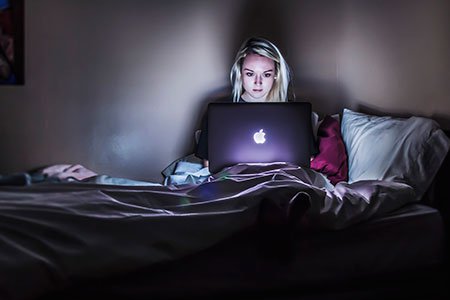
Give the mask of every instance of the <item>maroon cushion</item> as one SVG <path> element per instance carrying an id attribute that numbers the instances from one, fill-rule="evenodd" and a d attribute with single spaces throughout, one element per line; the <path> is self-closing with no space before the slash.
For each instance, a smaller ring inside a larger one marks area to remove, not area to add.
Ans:
<path id="1" fill-rule="evenodd" d="M 311 162 L 311 169 L 315 170 L 322 173 L 327 176 L 327 177 L 333 185 L 341 181 L 348 181 L 348 166 L 346 150 L 341 134 L 339 121 L 332 117 L 327 115 L 319 126 L 317 135 L 318 139 L 319 152 Z"/>

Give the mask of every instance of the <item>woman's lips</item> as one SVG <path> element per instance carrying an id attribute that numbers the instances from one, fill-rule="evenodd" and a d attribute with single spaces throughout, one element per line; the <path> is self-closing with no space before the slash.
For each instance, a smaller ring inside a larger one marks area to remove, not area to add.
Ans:
<path id="1" fill-rule="evenodd" d="M 253 89 L 254 92 L 261 92 L 263 90 L 261 89 Z"/>

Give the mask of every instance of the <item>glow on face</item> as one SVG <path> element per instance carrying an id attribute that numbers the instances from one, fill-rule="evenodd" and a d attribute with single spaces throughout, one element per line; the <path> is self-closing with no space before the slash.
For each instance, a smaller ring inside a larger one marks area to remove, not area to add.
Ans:
<path id="1" fill-rule="evenodd" d="M 256 54 L 249 54 L 244 59 L 241 72 L 242 73 L 242 77 L 244 93 L 243 92 L 242 97 L 245 101 L 254 102 L 261 102 L 266 100 L 266 98 L 272 87 L 274 82 L 275 68 L 275 64 L 273 60 L 269 58 Z"/>

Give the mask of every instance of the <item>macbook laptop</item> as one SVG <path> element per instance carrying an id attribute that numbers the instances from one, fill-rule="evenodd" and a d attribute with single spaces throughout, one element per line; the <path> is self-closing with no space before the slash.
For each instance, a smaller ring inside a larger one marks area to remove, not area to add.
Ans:
<path id="1" fill-rule="evenodd" d="M 208 143 L 209 169 L 211 173 L 215 173 L 226 167 L 239 163 L 258 163 L 287 162 L 306 167 L 310 167 L 310 144 L 312 140 L 311 111 L 311 104 L 307 102 L 274 102 L 270 103 L 209 103 L 208 108 Z"/>

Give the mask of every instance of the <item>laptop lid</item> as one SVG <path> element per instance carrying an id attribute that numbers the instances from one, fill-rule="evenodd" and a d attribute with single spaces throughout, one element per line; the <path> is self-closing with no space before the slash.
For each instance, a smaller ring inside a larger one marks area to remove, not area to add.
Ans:
<path id="1" fill-rule="evenodd" d="M 209 169 L 211 173 L 215 173 L 226 167 L 239 163 L 256 163 L 287 162 L 306 167 L 310 167 L 310 145 L 312 137 L 311 114 L 311 104 L 307 102 L 274 102 L 270 103 L 209 103 L 208 108 L 208 145 Z"/>

